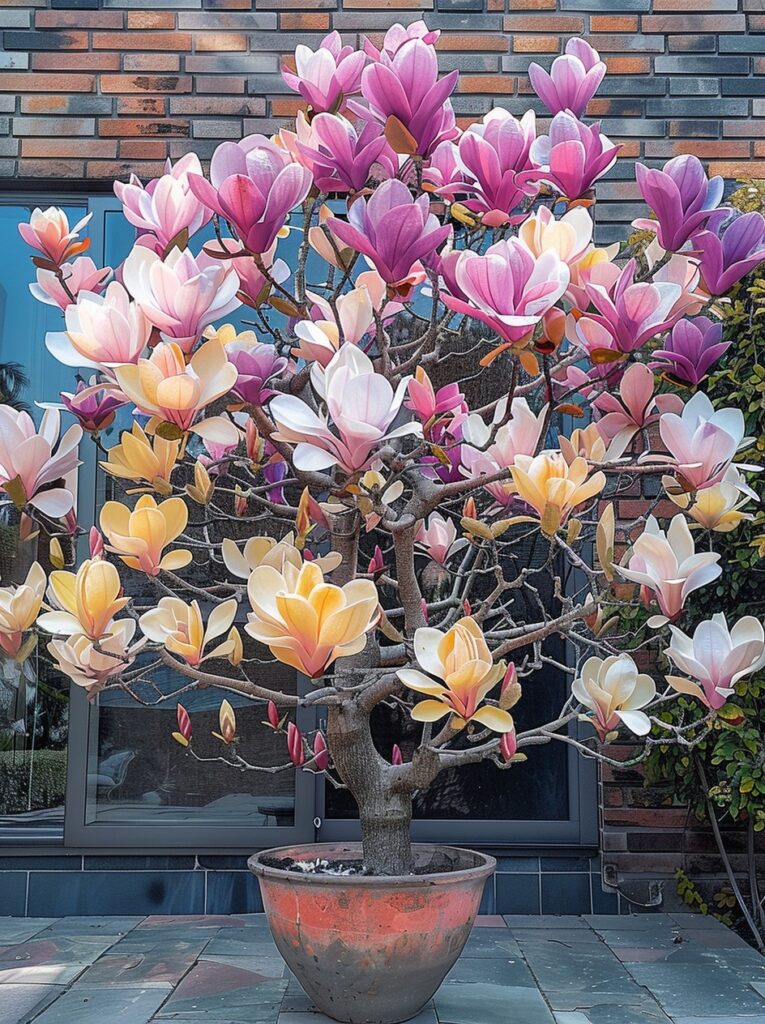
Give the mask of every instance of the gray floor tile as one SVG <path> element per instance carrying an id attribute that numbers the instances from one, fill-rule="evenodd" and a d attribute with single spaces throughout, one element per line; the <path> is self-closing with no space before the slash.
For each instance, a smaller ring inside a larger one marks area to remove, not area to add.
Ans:
<path id="1" fill-rule="evenodd" d="M 507 1024 L 512 1019 L 525 1024 L 555 1024 L 554 1019 L 537 988 L 517 988 L 486 984 L 444 984 L 435 996 L 434 1001 L 439 1024 Z"/>
<path id="2" fill-rule="evenodd" d="M 55 963 L 27 964 L 23 960 L 16 963 L 6 961 L 0 963 L 0 1008 L 4 998 L 5 986 L 11 984 L 66 986 L 72 983 L 87 970 L 87 963 Z"/>
<path id="3" fill-rule="evenodd" d="M 480 958 L 468 959 L 461 957 L 447 975 L 444 985 L 487 983 L 498 986 L 536 988 L 535 981 L 529 968 L 521 956 L 514 959 Z"/>
<path id="4" fill-rule="evenodd" d="M 144 918 L 140 916 L 94 916 L 92 917 L 67 917 L 59 918 L 46 929 L 46 933 L 63 934 L 74 936 L 85 936 L 91 934 L 125 935 L 139 925 Z"/>
<path id="5" fill-rule="evenodd" d="M 765 1024 L 765 1014 L 761 1014 L 740 1016 L 732 1016 L 727 1014 L 722 1016 L 676 1016 L 673 1018 L 674 1024 Z"/>
<path id="6" fill-rule="evenodd" d="M 462 958 L 504 958 L 521 956 L 520 948 L 509 929 L 505 927 L 500 929 L 496 928 L 478 928 L 473 931 L 462 953 Z"/>
<path id="7" fill-rule="evenodd" d="M 56 918 L 32 918 L 0 917 L 0 945 L 13 944 L 24 942 L 40 931 L 55 923 Z"/>
<path id="8" fill-rule="evenodd" d="M 35 1024 L 106 1024 L 146 1024 L 167 997 L 166 991 L 155 989 L 80 989 L 76 986 L 64 993 L 35 1020 Z"/>
<path id="9" fill-rule="evenodd" d="M 586 930 L 590 927 L 589 923 L 590 917 L 583 917 L 571 915 L 502 915 L 506 923 L 511 929 L 517 927 L 528 929 L 553 929 L 564 928 L 569 929 L 573 928 Z M 602 920 L 610 920 L 605 915 Z"/>
<path id="10" fill-rule="evenodd" d="M 3 987 L 0 997 L 2 1004 L 2 1016 L 3 1024 L 25 1024 L 43 1010 L 63 992 L 63 988 L 46 985 L 22 984 L 11 984 Z"/>
<path id="11" fill-rule="evenodd" d="M 240 962 L 248 959 L 241 957 L 235 964 L 205 960 L 199 961 L 180 983 L 157 1016 L 164 1017 L 194 1017 L 198 1019 L 215 1020 L 226 1014 L 233 1020 L 250 1022 L 248 1024 L 273 1024 L 287 985 L 287 978 L 273 978 L 259 972 L 256 958 L 249 959 L 246 964 Z"/>
<path id="12" fill-rule="evenodd" d="M 313 1012 L 287 1011 L 282 1010 L 277 1019 L 277 1024 L 337 1024 L 333 1019 L 317 1011 Z M 438 1024 L 435 1012 L 431 1007 L 424 1010 L 415 1017 L 410 1019 L 406 1024 Z"/>
<path id="13" fill-rule="evenodd" d="M 735 1020 L 735 1015 L 762 1013 L 765 1009 L 765 1002 L 751 987 L 743 985 L 740 975 L 732 969 L 712 963 L 693 964 L 686 963 L 674 964 L 670 962 L 653 964 L 630 964 L 625 966 L 638 983 L 648 988 L 669 1016 L 690 1015 L 728 1015 Z"/>

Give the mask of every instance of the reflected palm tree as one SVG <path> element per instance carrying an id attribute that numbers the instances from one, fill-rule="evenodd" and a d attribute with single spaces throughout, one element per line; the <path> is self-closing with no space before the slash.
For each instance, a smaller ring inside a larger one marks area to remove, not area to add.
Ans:
<path id="1" fill-rule="evenodd" d="M 0 363 L 0 404 L 6 404 L 18 411 L 29 411 L 29 406 L 21 397 L 24 391 L 29 387 L 30 380 L 20 363 L 13 362 Z"/>

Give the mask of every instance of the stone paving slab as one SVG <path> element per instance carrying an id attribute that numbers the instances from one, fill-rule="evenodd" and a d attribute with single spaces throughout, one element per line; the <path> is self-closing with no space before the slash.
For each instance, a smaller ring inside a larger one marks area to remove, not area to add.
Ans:
<path id="1" fill-rule="evenodd" d="M 717 921 L 695 915 L 650 913 L 640 916 L 488 916 L 480 920 L 460 958 L 435 997 L 412 1024 L 618 1024 L 765 1024 L 765 958 Z M 180 917 L 0 918 L 0 1024 L 332 1024 L 314 1006 L 279 957 L 262 914 L 230 916 Z"/>

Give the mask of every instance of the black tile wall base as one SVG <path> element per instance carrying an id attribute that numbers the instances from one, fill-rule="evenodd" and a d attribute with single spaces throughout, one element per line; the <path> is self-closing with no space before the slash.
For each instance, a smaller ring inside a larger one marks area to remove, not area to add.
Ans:
<path id="1" fill-rule="evenodd" d="M 0 916 L 47 916 L 229 914 L 261 912 L 263 908 L 257 879 L 246 869 L 245 856 L 214 856 L 104 855 L 20 856 L 4 855 L 0 857 Z M 499 856 L 496 875 L 487 881 L 481 905 L 481 914 L 618 914 L 619 901 L 616 895 L 602 891 L 599 857 L 575 856 Z"/>

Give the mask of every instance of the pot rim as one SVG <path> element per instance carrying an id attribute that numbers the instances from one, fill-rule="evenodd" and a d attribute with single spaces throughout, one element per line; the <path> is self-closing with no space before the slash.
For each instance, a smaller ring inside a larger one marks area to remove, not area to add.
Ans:
<path id="1" fill-rule="evenodd" d="M 496 867 L 496 859 L 490 855 L 463 847 L 440 844 L 412 843 L 413 850 L 443 850 L 469 854 L 479 859 L 479 863 L 474 866 L 451 871 L 435 872 L 391 876 L 381 875 L 355 875 L 305 874 L 260 863 L 262 856 L 274 857 L 289 855 L 296 850 L 312 850 L 319 856 L 323 852 L 346 850 L 361 852 L 361 842 L 294 844 L 260 851 L 250 856 L 247 862 L 249 869 L 257 876 L 265 879 L 287 881 L 292 884 L 336 885 L 346 887 L 399 887 L 403 884 L 411 886 L 457 883 L 491 876 Z"/>

